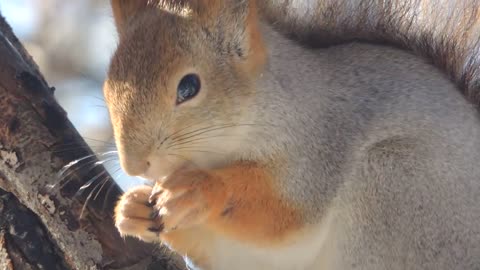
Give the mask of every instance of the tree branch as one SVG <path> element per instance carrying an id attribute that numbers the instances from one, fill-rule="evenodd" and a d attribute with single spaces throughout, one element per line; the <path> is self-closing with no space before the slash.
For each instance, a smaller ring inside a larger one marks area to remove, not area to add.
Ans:
<path id="1" fill-rule="evenodd" d="M 63 257 L 63 252 L 59 250 L 52 242 L 48 235 L 47 231 L 39 219 L 29 210 L 20 204 L 16 198 L 11 194 L 1 190 L 0 191 L 0 250 L 3 250 L 5 258 L 0 259 L 0 267 L 3 269 L 50 269 L 55 270 L 68 268 Z M 32 243 L 41 243 L 41 246 L 32 245 Z"/>
<path id="2" fill-rule="evenodd" d="M 15 36 L 1 15 L 0 18 L 0 98 L 0 187 L 12 194 L 0 191 L 0 203 L 4 204 L 0 212 L 0 266 L 5 265 L 7 269 L 143 269 L 156 265 L 157 269 L 167 269 L 167 265 L 160 252 L 151 246 L 132 239 L 122 239 L 114 226 L 111 214 L 115 201 L 121 193 L 119 189 L 102 166 L 89 167 L 96 161 L 95 156 L 69 121 L 65 112 L 54 99 L 53 88 L 49 87 L 32 59 Z M 58 172 L 71 161 L 80 159 L 89 155 L 93 156 L 81 162 L 74 168 L 65 174 L 69 177 L 58 178 Z M 92 183 L 80 193 L 78 192 L 90 179 Z M 101 189 L 98 183 L 105 184 L 108 188 Z M 87 201 L 87 207 L 83 209 Z"/>

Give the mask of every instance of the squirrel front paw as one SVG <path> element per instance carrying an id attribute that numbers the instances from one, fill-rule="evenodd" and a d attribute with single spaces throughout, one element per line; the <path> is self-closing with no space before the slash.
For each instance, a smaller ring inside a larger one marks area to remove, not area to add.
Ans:
<path id="1" fill-rule="evenodd" d="M 128 235 L 136 237 L 146 242 L 155 242 L 160 241 L 159 234 L 163 229 L 163 224 L 157 217 L 157 213 L 152 204 L 149 203 L 149 198 L 152 193 L 152 187 L 146 186 L 139 186 L 125 193 L 118 202 L 115 209 L 115 224 L 121 235 L 124 236 Z"/>
<path id="2" fill-rule="evenodd" d="M 227 194 L 223 180 L 200 170 L 182 170 L 175 173 L 162 183 L 157 183 L 154 188 L 150 201 L 155 203 L 155 207 L 158 211 L 158 219 L 162 221 L 164 226 L 163 230 L 166 233 L 181 229 L 187 229 L 205 222 L 212 216 L 219 215 L 225 210 Z"/>

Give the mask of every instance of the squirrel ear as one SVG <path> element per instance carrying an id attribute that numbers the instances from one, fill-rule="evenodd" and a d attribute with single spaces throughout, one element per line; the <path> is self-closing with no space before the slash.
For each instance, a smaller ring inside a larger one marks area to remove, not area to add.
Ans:
<path id="1" fill-rule="evenodd" d="M 266 57 L 266 51 L 260 27 L 260 20 L 258 16 L 256 4 L 254 0 L 230 0 L 230 9 L 232 13 L 231 15 L 224 18 L 232 22 L 234 22 L 233 29 L 227 29 L 227 31 L 231 33 L 232 42 L 234 46 L 233 51 L 239 59 L 242 65 L 247 71 L 255 73 L 259 71 L 264 66 Z M 227 23 L 224 25 L 232 25 L 231 23 Z"/>
<path id="2" fill-rule="evenodd" d="M 118 33 L 121 33 L 123 28 L 128 20 L 133 17 L 139 12 L 143 9 L 150 5 L 154 2 L 159 2 L 159 0 L 154 1 L 150 0 L 110 0 L 111 4 L 114 18 Z"/>

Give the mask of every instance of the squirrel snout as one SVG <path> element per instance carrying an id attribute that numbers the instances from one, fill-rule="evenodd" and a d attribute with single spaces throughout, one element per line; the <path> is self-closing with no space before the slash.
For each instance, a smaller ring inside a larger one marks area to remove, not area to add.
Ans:
<path id="1" fill-rule="evenodd" d="M 125 155 L 119 159 L 121 159 L 121 164 L 122 168 L 128 175 L 141 177 L 148 180 L 155 181 L 171 174 L 177 169 L 183 165 L 184 160 L 175 157 L 160 155 L 151 154 L 146 157 L 142 158 L 138 156 L 133 157 L 133 155 Z"/>
<path id="2" fill-rule="evenodd" d="M 131 176 L 140 176 L 145 175 L 145 174 L 149 169 L 151 165 L 150 161 L 145 159 L 124 158 L 122 159 L 121 160 L 121 165 L 126 174 L 130 175 Z"/>

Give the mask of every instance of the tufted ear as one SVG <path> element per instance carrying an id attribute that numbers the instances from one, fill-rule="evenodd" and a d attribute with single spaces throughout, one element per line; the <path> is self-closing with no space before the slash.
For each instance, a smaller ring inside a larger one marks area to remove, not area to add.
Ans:
<path id="1" fill-rule="evenodd" d="M 260 67 L 261 69 L 265 62 L 265 50 L 264 43 L 260 29 L 260 23 L 257 12 L 256 0 L 223 0 L 227 5 L 227 10 L 222 12 L 226 32 L 225 35 L 230 37 L 229 45 L 234 47 L 230 50 L 240 58 L 240 62 L 243 67 L 251 73 L 256 73 Z"/>
<path id="2" fill-rule="evenodd" d="M 123 28 L 128 21 L 130 19 L 147 7 L 147 6 L 152 5 L 156 5 L 161 0 L 110 0 L 111 4 L 114 18 L 118 33 L 121 33 Z"/>

